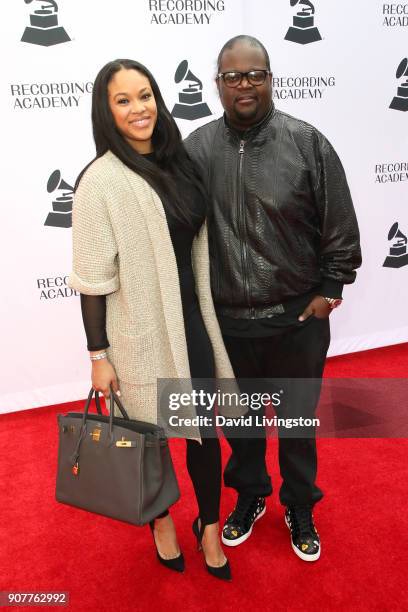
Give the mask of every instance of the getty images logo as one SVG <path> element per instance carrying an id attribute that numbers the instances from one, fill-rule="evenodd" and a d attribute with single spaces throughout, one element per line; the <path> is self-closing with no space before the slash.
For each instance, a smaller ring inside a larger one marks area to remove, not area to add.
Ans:
<path id="1" fill-rule="evenodd" d="M 394 268 L 396 269 L 408 265 L 408 261 L 407 244 L 408 240 L 406 235 L 400 230 L 398 222 L 395 222 L 391 227 L 388 234 L 388 239 L 391 243 L 389 250 L 389 254 L 386 258 L 383 264 L 383 267 Z"/>
<path id="2" fill-rule="evenodd" d="M 21 41 L 32 44 L 44 46 L 52 46 L 58 44 L 67 42 L 71 40 L 64 28 L 58 25 L 58 6 L 55 0 L 24 0 L 25 4 L 30 4 L 34 1 L 40 3 L 40 8 L 33 11 L 30 15 L 30 25 L 25 28 Z"/>
<path id="3" fill-rule="evenodd" d="M 173 117 L 188 120 L 194 120 L 213 115 L 207 103 L 203 102 L 203 88 L 202 83 L 189 69 L 187 60 L 183 60 L 179 65 L 175 73 L 174 79 L 177 84 L 179 83 L 188 84 L 178 93 L 179 102 L 174 105 L 172 112 Z"/>
<path id="4" fill-rule="evenodd" d="M 302 9 L 293 16 L 293 25 L 289 28 L 284 40 L 286 40 L 301 44 L 307 44 L 321 40 L 321 36 L 317 27 L 314 26 L 314 16 L 315 10 L 314 6 L 310 0 L 290 0 L 291 7 L 295 7 L 297 5 L 302 6 Z"/>
<path id="5" fill-rule="evenodd" d="M 396 110 L 408 112 L 408 58 L 404 58 L 400 63 L 397 69 L 396 74 L 396 78 L 401 80 L 397 90 L 397 95 L 393 99 L 391 103 L 389 108 Z"/>
<path id="6" fill-rule="evenodd" d="M 72 209 L 74 188 L 62 179 L 60 170 L 57 169 L 51 173 L 47 183 L 47 193 L 54 193 L 52 204 L 53 211 L 49 213 L 43 225 L 48 226 L 62 228 L 68 228 L 72 226 Z"/>

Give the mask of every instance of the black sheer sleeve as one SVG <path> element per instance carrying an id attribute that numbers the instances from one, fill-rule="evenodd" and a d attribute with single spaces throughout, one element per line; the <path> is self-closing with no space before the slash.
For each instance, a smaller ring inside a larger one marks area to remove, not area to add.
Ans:
<path id="1" fill-rule="evenodd" d="M 89 351 L 92 351 L 104 349 L 110 346 L 107 338 L 106 329 L 106 295 L 100 295 L 94 296 L 80 293 L 82 315 L 87 341 L 87 347 Z"/>

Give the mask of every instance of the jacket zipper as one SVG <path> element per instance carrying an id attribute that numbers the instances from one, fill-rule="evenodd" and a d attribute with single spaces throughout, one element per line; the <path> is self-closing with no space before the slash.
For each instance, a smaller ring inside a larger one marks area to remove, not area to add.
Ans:
<path id="1" fill-rule="evenodd" d="M 239 156 L 238 179 L 238 207 L 242 236 L 242 257 L 243 279 L 244 291 L 245 297 L 250 313 L 250 317 L 254 318 L 254 308 L 251 307 L 249 281 L 249 276 L 247 266 L 248 258 L 246 234 L 246 225 L 243 194 L 242 181 L 242 175 L 245 141 L 241 139 L 239 147 Z"/>

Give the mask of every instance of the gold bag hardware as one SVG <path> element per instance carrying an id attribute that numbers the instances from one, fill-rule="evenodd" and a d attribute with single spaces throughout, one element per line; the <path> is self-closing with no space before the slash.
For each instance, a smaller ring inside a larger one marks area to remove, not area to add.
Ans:
<path id="1" fill-rule="evenodd" d="M 101 429 L 95 429 L 89 434 L 92 436 L 92 440 L 96 442 L 98 442 L 100 441 Z"/>
<path id="2" fill-rule="evenodd" d="M 125 448 L 135 447 L 136 445 L 136 443 L 134 441 L 126 440 L 124 436 L 123 435 L 120 441 L 116 441 L 116 447 Z"/>

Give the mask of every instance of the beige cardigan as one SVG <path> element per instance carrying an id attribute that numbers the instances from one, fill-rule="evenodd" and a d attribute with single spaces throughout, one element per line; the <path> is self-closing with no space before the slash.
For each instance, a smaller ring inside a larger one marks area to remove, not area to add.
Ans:
<path id="1" fill-rule="evenodd" d="M 190 379 L 190 374 L 177 266 L 163 206 L 158 196 L 145 180 L 124 165 L 110 150 L 90 166 L 83 176 L 75 196 L 73 211 L 73 269 L 69 277 L 69 286 L 84 294 L 93 295 L 107 295 L 107 333 L 109 340 L 108 356 L 117 373 L 122 399 L 130 417 L 154 423 L 161 422 L 157 415 L 157 379 Z M 207 229 L 205 223 L 193 243 L 192 258 L 197 293 L 204 322 L 213 347 L 217 378 L 232 379 L 234 374 L 224 346 L 211 297 Z M 176 434 L 200 440 L 200 431 L 196 428 L 178 429 Z M 196 412 L 192 405 L 176 413 L 184 417 L 194 417 Z M 239 412 L 232 410 L 231 415 Z"/>

